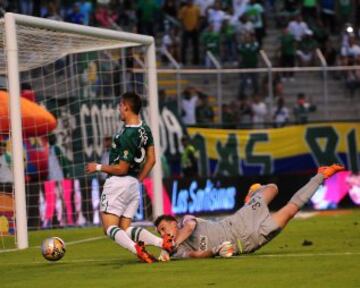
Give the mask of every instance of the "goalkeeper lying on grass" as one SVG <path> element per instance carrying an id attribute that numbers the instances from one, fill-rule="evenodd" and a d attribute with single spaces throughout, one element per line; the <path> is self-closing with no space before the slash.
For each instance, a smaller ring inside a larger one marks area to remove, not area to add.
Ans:
<path id="1" fill-rule="evenodd" d="M 174 237 L 178 249 L 173 253 L 172 257 L 181 258 L 204 258 L 218 256 L 229 257 L 235 254 L 252 253 L 273 239 L 287 224 L 304 205 L 308 202 L 324 179 L 326 179 L 338 172 L 344 170 L 342 166 L 335 164 L 330 166 L 320 167 L 317 174 L 308 183 L 295 193 L 288 203 L 277 212 L 270 214 L 268 206 L 278 192 L 277 186 L 274 184 L 263 185 L 255 184 L 250 188 L 249 193 L 246 199 L 246 204 L 234 214 L 220 221 L 215 222 L 202 219 L 187 215 L 178 222 L 173 216 L 167 215 L 159 216 L 154 223 L 158 231 L 162 237 Z M 169 260 L 169 256 L 166 252 L 162 252 L 159 259 L 164 261 Z"/>

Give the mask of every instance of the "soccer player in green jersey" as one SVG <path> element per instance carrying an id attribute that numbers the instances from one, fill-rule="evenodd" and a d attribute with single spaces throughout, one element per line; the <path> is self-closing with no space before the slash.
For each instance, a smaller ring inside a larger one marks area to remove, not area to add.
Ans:
<path id="1" fill-rule="evenodd" d="M 177 250 L 172 256 L 179 258 L 200 258 L 213 257 L 219 255 L 224 257 L 228 257 L 234 254 L 241 254 L 254 252 L 274 238 L 287 224 L 295 215 L 310 199 L 323 181 L 338 172 L 344 170 L 343 166 L 336 164 L 329 166 L 320 167 L 317 174 L 308 183 L 295 193 L 288 203 L 278 211 L 272 214 L 269 213 L 268 205 L 277 194 L 278 190 L 276 184 L 260 185 L 253 185 L 249 192 L 248 202 L 234 214 L 219 221 L 209 221 L 189 215 L 184 216 L 179 222 L 172 215 L 163 215 L 158 217 L 155 221 L 155 225 L 161 236 L 172 237 L 176 240 Z"/>
<path id="2" fill-rule="evenodd" d="M 91 162 L 86 165 L 86 172 L 91 173 L 98 172 L 107 173 L 108 177 L 104 184 L 101 199 L 100 208 L 102 224 L 105 233 L 118 244 L 138 256 L 141 261 L 151 263 L 156 261 L 155 257 L 146 251 L 144 245 L 153 245 L 171 252 L 173 241 L 169 238 L 159 238 L 149 232 L 145 229 L 131 226 L 132 219 L 136 212 L 138 207 L 140 196 L 140 183 L 149 173 L 155 164 L 155 152 L 152 134 L 150 128 L 140 119 L 140 112 L 142 104 L 141 98 L 135 92 L 127 92 L 122 95 L 119 106 L 120 117 L 124 124 L 122 130 L 113 136 L 108 165 Z"/>

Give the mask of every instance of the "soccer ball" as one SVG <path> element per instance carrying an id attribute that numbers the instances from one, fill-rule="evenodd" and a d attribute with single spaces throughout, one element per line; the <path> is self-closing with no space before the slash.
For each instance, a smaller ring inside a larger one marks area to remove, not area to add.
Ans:
<path id="1" fill-rule="evenodd" d="M 53 261 L 57 261 L 61 259 L 65 254 L 66 249 L 65 244 L 65 243 L 61 238 L 57 237 L 51 237 L 44 240 L 43 241 L 41 247 L 41 251 L 43 256 L 46 260 Z"/>

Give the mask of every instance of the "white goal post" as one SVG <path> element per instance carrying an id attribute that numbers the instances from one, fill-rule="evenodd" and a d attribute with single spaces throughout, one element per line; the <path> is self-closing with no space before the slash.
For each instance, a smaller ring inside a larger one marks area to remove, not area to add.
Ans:
<path id="1" fill-rule="evenodd" d="M 153 215 L 157 216 L 163 213 L 162 186 L 162 174 L 160 156 L 159 110 L 158 105 L 156 60 L 155 55 L 155 43 L 153 37 L 130 33 L 84 26 L 11 13 L 6 13 L 3 24 L 3 47 L 5 71 L 0 72 L 7 74 L 10 99 L 10 109 L 12 145 L 13 170 L 14 178 L 16 227 L 17 247 L 22 250 L 28 247 L 28 236 L 26 206 L 25 183 L 23 151 L 23 143 L 20 98 L 20 72 L 42 66 L 69 54 L 115 48 L 142 46 L 146 47 L 145 58 L 145 69 L 149 98 L 149 117 L 155 145 L 157 152 L 157 161 L 152 173 L 154 198 Z M 54 41 L 52 54 L 56 55 L 54 59 L 47 59 L 40 46 L 30 47 L 20 47 L 17 34 L 18 26 L 26 26 L 35 31 L 33 36 L 36 40 L 37 33 L 57 33 L 62 37 L 72 37 L 76 40 L 77 36 L 89 39 L 89 43 L 77 46 L 75 40 L 73 45 L 69 42 L 68 46 L 57 51 L 56 41 Z M 28 49 L 32 49 L 31 55 L 26 55 Z"/>

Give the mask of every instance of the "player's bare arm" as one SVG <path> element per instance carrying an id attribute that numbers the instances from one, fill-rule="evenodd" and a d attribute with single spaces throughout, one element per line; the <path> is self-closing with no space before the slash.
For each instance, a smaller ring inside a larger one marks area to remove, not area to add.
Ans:
<path id="1" fill-rule="evenodd" d="M 127 175 L 129 168 L 129 163 L 125 161 L 120 160 L 119 164 L 113 165 L 108 165 L 100 164 L 93 162 L 87 164 L 86 167 L 86 172 L 90 174 L 96 172 L 102 172 L 107 173 L 113 175 L 121 176 L 123 175 Z"/>
<path id="2" fill-rule="evenodd" d="M 182 254 L 182 258 L 197 258 L 195 259 L 204 258 L 211 258 L 217 256 L 224 257 L 222 258 L 227 258 L 232 256 L 234 252 L 234 249 L 231 243 L 226 241 L 217 247 L 213 249 L 204 251 L 198 251 L 200 250 L 194 251 L 189 251 Z M 169 261 L 170 257 L 168 253 L 167 255 L 168 258 L 163 258 L 162 261 Z"/>
<path id="3" fill-rule="evenodd" d="M 224 241 L 224 242 L 217 246 L 212 249 L 209 249 L 205 251 L 198 251 L 200 250 L 194 251 L 190 251 L 187 256 L 187 257 L 194 258 L 209 258 L 213 257 L 218 256 L 225 258 L 231 257 L 234 253 L 234 249 L 233 244 L 229 241 Z"/>
<path id="4" fill-rule="evenodd" d="M 193 258 L 210 258 L 215 256 L 213 252 L 210 250 L 206 250 L 208 251 L 192 251 L 188 253 L 188 257 Z"/>
<path id="5" fill-rule="evenodd" d="M 154 165 L 155 165 L 156 161 L 155 153 L 155 149 L 153 145 L 152 145 L 148 147 L 147 146 L 146 154 L 146 158 L 145 163 L 140 172 L 138 176 L 138 180 L 141 182 L 145 179 L 150 172 Z"/>

